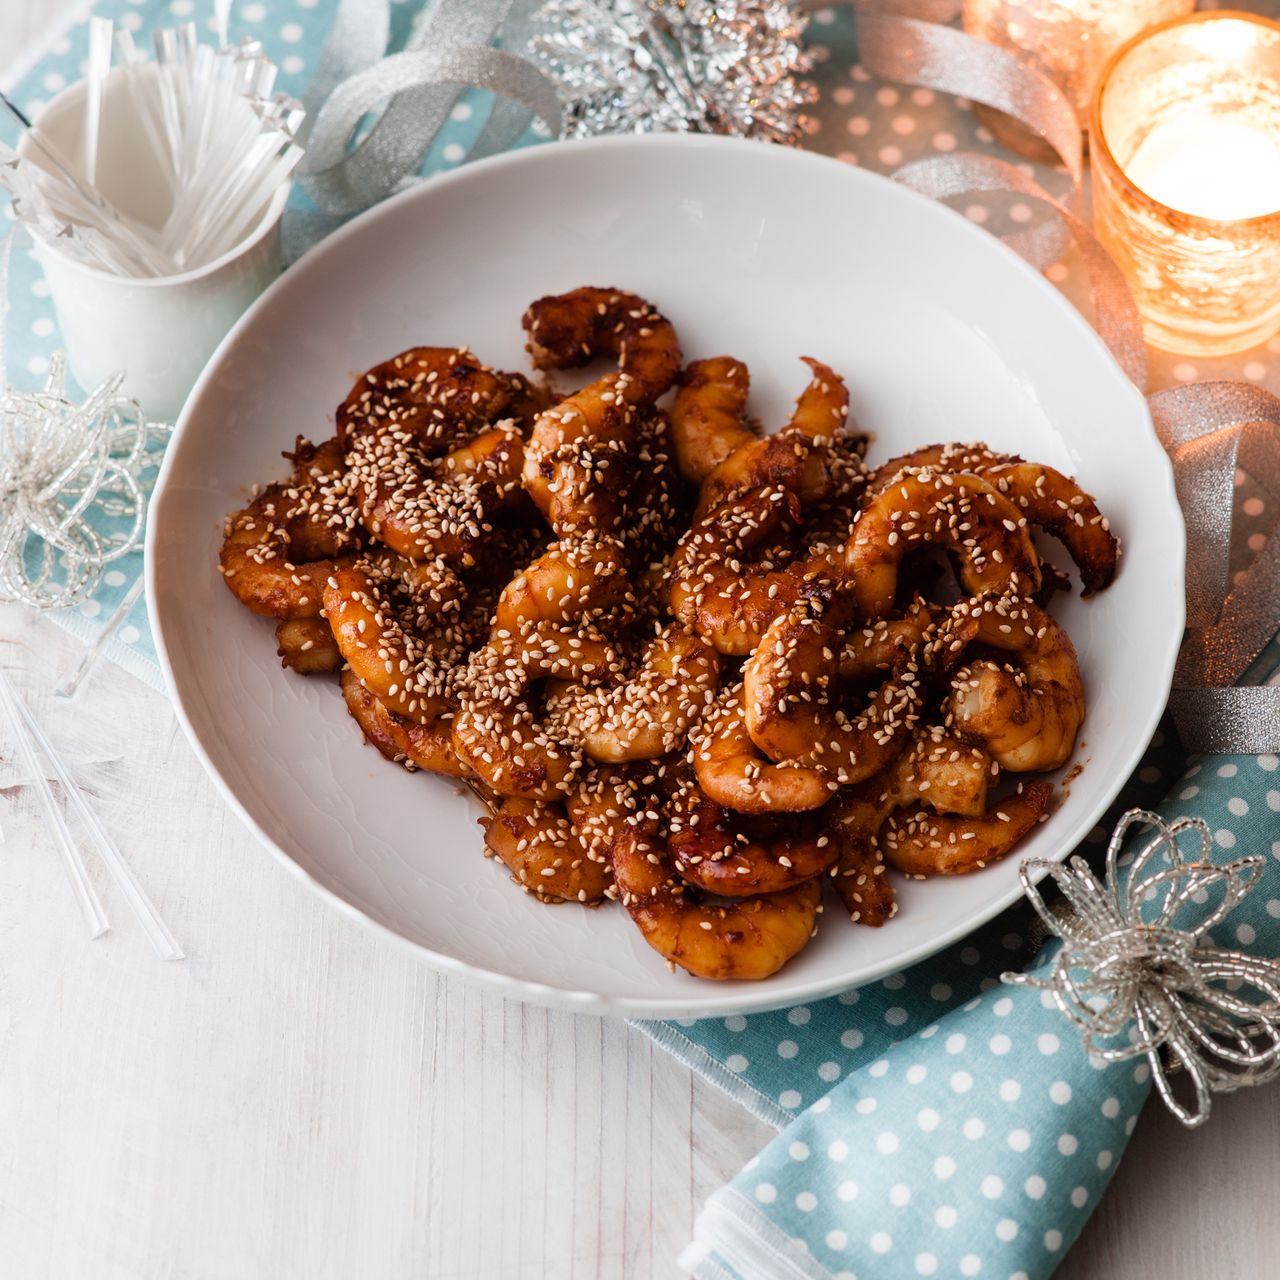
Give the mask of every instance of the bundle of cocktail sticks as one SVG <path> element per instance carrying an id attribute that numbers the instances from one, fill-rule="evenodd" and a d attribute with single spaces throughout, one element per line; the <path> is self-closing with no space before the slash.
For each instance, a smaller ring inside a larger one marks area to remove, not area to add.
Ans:
<path id="1" fill-rule="evenodd" d="M 0 147 L 0 181 L 12 197 L 16 219 L 37 237 L 90 266 L 121 276 L 172 277 L 206 266 L 232 250 L 262 215 L 269 199 L 292 172 L 304 153 L 295 140 L 304 115 L 299 102 L 273 91 L 277 70 L 256 40 L 227 44 L 224 30 L 218 47 L 198 42 L 194 23 L 155 32 L 155 61 L 145 58 L 126 29 L 115 30 L 109 18 L 90 19 L 90 51 L 86 81 L 65 92 L 74 98 L 50 106 L 48 115 L 32 121 L 6 97 L 3 103 L 25 130 L 20 151 Z M 112 68 L 113 46 L 119 62 Z"/>

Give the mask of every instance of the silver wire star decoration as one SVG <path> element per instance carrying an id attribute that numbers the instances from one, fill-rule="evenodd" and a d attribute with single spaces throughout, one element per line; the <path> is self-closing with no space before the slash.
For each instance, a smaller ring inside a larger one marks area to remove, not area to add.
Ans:
<path id="1" fill-rule="evenodd" d="M 1156 1088 L 1167 1106 L 1189 1128 L 1208 1120 L 1212 1095 L 1262 1083 L 1280 1074 L 1280 962 L 1217 946 L 1209 936 L 1257 884 L 1266 863 L 1255 855 L 1215 864 L 1209 828 L 1200 818 L 1180 818 L 1169 824 L 1153 813 L 1134 809 L 1124 813 L 1109 842 L 1102 881 L 1079 855 L 1065 864 L 1027 858 L 1019 869 L 1023 888 L 1047 930 L 1063 940 L 1047 975 L 1005 973 L 1004 982 L 1034 986 L 1050 993 L 1059 1009 L 1082 1031 L 1084 1047 L 1093 1059 L 1111 1063 L 1146 1057 Z M 1047 907 L 1032 877 L 1050 876 L 1064 896 L 1067 910 L 1056 912 Z M 1134 826 L 1147 826 L 1154 832 L 1129 860 L 1121 857 L 1121 847 Z M 1191 1080 L 1195 1100 L 1188 1106 L 1175 1097 L 1171 1077 L 1182 1072 Z M 1196 844 L 1193 859 L 1186 859 L 1179 842 L 1187 834 Z"/>

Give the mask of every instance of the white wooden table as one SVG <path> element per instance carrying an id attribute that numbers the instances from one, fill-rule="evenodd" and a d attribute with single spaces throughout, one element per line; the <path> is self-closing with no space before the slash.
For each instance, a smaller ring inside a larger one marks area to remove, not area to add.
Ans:
<path id="1" fill-rule="evenodd" d="M 669 1277 L 701 1203 L 769 1138 L 769 1130 L 621 1023 L 521 1007 L 434 973 L 336 914 L 283 871 L 224 808 L 183 740 L 164 698 L 104 663 L 70 706 L 53 707 L 46 690 L 75 663 L 77 645 L 46 620 L 12 607 L 0 607 L 0 659 L 56 734 L 86 736 L 99 809 L 190 956 L 180 965 L 156 961 L 112 886 L 97 878 L 116 928 L 101 941 L 87 942 L 29 787 L 17 785 L 10 743 L 0 745 L 0 1168 L 0 1275 L 7 1280 L 400 1280 Z M 1280 1089 L 1220 1100 L 1207 1130 L 1189 1136 L 1153 1104 L 1144 1116 L 1111 1191 L 1058 1274 L 1066 1280 L 1201 1280 L 1264 1274 L 1280 1245 L 1273 1198 L 1280 1183 Z M 0 63 L 19 56 L 61 6 L 52 0 L 0 0 Z"/>

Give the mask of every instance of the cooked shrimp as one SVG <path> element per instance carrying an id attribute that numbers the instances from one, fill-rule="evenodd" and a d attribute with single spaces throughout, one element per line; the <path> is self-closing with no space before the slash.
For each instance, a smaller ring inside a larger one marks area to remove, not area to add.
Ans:
<path id="1" fill-rule="evenodd" d="M 505 700 L 477 698 L 464 700 L 452 723 L 452 744 L 459 757 L 498 795 L 545 801 L 562 799 L 584 766 L 580 749 L 563 743 L 547 731 L 539 709 L 525 699 Z"/>
<path id="2" fill-rule="evenodd" d="M 294 454 L 287 455 L 296 465 L 291 482 L 270 485 L 245 508 L 227 518 L 218 569 L 231 592 L 254 613 L 288 620 L 317 617 L 321 610 L 321 590 L 337 559 L 346 559 L 359 549 L 362 539 L 342 467 L 342 451 L 336 440 L 315 446 L 299 436 Z"/>
<path id="3" fill-rule="evenodd" d="M 585 286 L 563 294 L 540 298 L 527 309 L 522 322 L 528 336 L 528 348 L 535 367 L 543 370 L 576 368 L 602 356 L 616 358 L 621 376 L 613 385 L 627 404 L 650 404 L 675 382 L 682 358 L 674 326 L 644 299 L 616 289 Z"/>
<path id="4" fill-rule="evenodd" d="M 558 542 L 508 584 L 497 603 L 490 641 L 471 658 L 459 711 L 453 722 L 453 743 L 459 755 L 496 793 L 543 801 L 560 798 L 571 785 L 584 764 L 580 746 L 563 740 L 546 723 L 539 699 L 531 694 L 530 685 L 547 677 L 589 682 L 616 678 L 622 664 L 615 648 L 593 627 L 596 621 L 627 602 L 626 580 L 619 545 L 607 539 Z"/>
<path id="5" fill-rule="evenodd" d="M 983 745 L 1003 768 L 1013 772 L 1046 771 L 1062 766 L 1071 755 L 1085 711 L 1084 690 L 1074 649 L 1065 630 L 1047 613 L 1028 602 L 987 598 L 957 610 L 968 614 L 973 642 L 1010 653 L 1017 665 L 1012 669 L 987 660 L 974 661 L 957 672 L 948 704 L 949 719 L 958 735 Z"/>
<path id="6" fill-rule="evenodd" d="M 825 830 L 824 810 L 812 814 L 746 819 L 713 801 L 690 778 L 683 783 L 670 803 L 668 848 L 683 881 L 721 897 L 741 897 L 786 890 L 829 870 L 839 850 Z"/>
<path id="7" fill-rule="evenodd" d="M 412 771 L 419 769 L 446 776 L 461 777 L 474 776 L 453 751 L 450 735 L 450 718 L 447 714 L 427 723 L 419 723 L 394 713 L 364 686 L 351 667 L 342 672 L 341 689 L 350 714 L 360 727 L 367 741 L 387 759 Z"/>
<path id="8" fill-rule="evenodd" d="M 904 473 L 925 469 L 955 473 L 981 474 L 984 466 L 1002 463 L 1009 460 L 1006 455 L 998 454 L 982 443 L 968 444 L 949 442 L 925 446 L 894 457 L 871 473 L 868 482 L 868 494 L 881 492 Z"/>
<path id="9" fill-rule="evenodd" d="M 593 529 L 614 532 L 620 524 L 620 495 L 628 477 L 629 456 L 638 431 L 640 411 L 623 400 L 618 384 L 623 375 L 612 375 L 578 392 L 545 411 L 537 418 L 524 452 L 522 476 L 525 489 L 560 538 Z"/>
<path id="10" fill-rule="evenodd" d="M 520 375 L 503 375 L 478 362 L 467 347 L 414 347 L 362 373 L 337 411 L 338 438 L 348 445 L 354 436 L 379 432 L 391 424 L 423 446 L 432 446 L 441 453 L 461 436 L 470 436 L 508 411 L 525 412 L 538 393 Z"/>
<path id="11" fill-rule="evenodd" d="M 715 802 L 742 813 L 798 812 L 821 808 L 839 787 L 825 768 L 788 761 L 776 764 L 761 756 L 747 732 L 742 685 L 734 685 L 722 691 L 709 715 L 689 735 L 692 760 L 699 785 Z"/>
<path id="12" fill-rule="evenodd" d="M 878 772 L 902 751 L 921 704 L 920 690 L 909 654 L 900 672 L 889 677 L 855 716 L 839 705 L 838 661 L 843 631 L 837 620 L 839 606 L 827 606 L 819 599 L 807 599 L 797 604 L 768 627 L 760 644 L 743 667 L 742 699 L 746 729 L 754 745 L 771 759 L 821 769 L 842 784 L 854 784 Z"/>
<path id="13" fill-rule="evenodd" d="M 881 821 L 872 822 L 877 809 L 874 801 L 860 797 L 858 788 L 841 794 L 824 813 L 828 820 L 828 833 L 837 849 L 837 862 L 830 870 L 831 882 L 852 923 L 878 928 L 894 916 L 898 909 L 894 887 L 886 872 L 884 859 L 875 837 Z"/>
<path id="14" fill-rule="evenodd" d="M 716 466 L 703 481 L 695 518 L 700 518 L 725 500 L 757 488 L 782 485 L 808 503 L 820 501 L 831 491 L 832 479 L 829 468 L 830 448 L 847 422 L 849 397 L 842 379 L 826 365 L 809 357 L 803 358 L 814 376 L 798 400 L 789 422 L 774 435 L 748 440 Z"/>
<path id="15" fill-rule="evenodd" d="M 776 972 L 806 945 L 814 931 L 821 898 L 819 882 L 812 879 L 786 891 L 733 901 L 732 905 L 712 905 L 677 877 L 656 819 L 638 813 L 625 824 L 613 844 L 613 865 L 619 897 L 647 943 L 663 957 L 697 977 L 719 980 L 761 980 Z"/>
<path id="16" fill-rule="evenodd" d="M 618 508 L 620 513 L 615 535 L 621 540 L 633 573 L 639 577 L 670 556 L 678 539 L 688 526 L 691 495 L 675 464 L 670 421 L 661 410 L 653 409 L 642 414 L 627 462 L 626 477 L 619 494 Z"/>
<path id="17" fill-rule="evenodd" d="M 883 489 L 906 468 L 928 467 L 939 470 L 976 474 L 987 481 L 1024 513 L 1030 523 L 1041 527 L 1062 541 L 1081 572 L 1085 596 L 1106 588 L 1113 579 L 1118 565 L 1119 544 L 1093 498 L 1073 479 L 1049 466 L 1026 462 L 1016 456 L 997 453 L 981 444 L 936 444 L 893 459 L 872 476 L 871 490 Z"/>
<path id="18" fill-rule="evenodd" d="M 963 874 L 979 870 L 1008 853 L 1047 814 L 1053 786 L 1043 781 L 1019 785 L 1016 793 L 994 802 L 989 812 L 980 817 L 941 815 L 921 807 L 891 813 L 878 840 L 887 860 L 900 871 L 915 876 Z"/>
<path id="19" fill-rule="evenodd" d="M 719 507 L 684 533 L 671 559 L 670 609 L 677 619 L 708 641 L 721 653 L 740 656 L 753 652 L 771 621 L 803 595 L 817 569 L 804 559 L 780 566 L 767 557 L 753 564 L 744 558 L 800 518 L 799 500 L 784 488 L 761 489 Z"/>
<path id="20" fill-rule="evenodd" d="M 535 624 L 581 622 L 598 616 L 604 611 L 624 606 L 629 597 L 622 546 L 608 537 L 563 540 L 553 543 L 534 561 L 516 575 L 502 592 L 494 616 L 494 633 L 498 636 L 513 636 Z"/>
<path id="21" fill-rule="evenodd" d="M 501 860 L 512 873 L 513 881 L 544 902 L 577 901 L 588 904 L 603 900 L 611 883 L 611 866 L 591 859 L 579 834 L 566 815 L 563 806 L 514 797 L 501 797 L 495 801 L 492 816 L 480 819 L 487 851 Z"/>
<path id="22" fill-rule="evenodd" d="M 1049 467 L 1014 459 L 1005 464 L 986 467 L 980 474 L 1019 508 L 1031 523 L 1046 530 L 1061 541 L 1080 570 L 1084 595 L 1088 596 L 1109 586 L 1117 570 L 1120 546 L 1093 498 L 1082 490 L 1076 481 Z"/>
<path id="23" fill-rule="evenodd" d="M 1033 592 L 1041 586 L 1039 563 L 1023 515 L 989 484 L 975 475 L 924 470 L 906 473 L 871 498 L 860 511 L 844 553 L 845 570 L 860 609 L 871 620 L 892 611 L 899 567 L 908 552 L 926 543 L 946 547 L 958 557 L 960 581 L 971 596 L 990 590 Z"/>
<path id="24" fill-rule="evenodd" d="M 613 844 L 629 816 L 638 810 L 640 800 L 656 780 L 652 775 L 634 770 L 610 770 L 594 768 L 585 771 L 568 791 L 564 800 L 565 810 L 589 858 L 610 868 Z"/>
<path id="25" fill-rule="evenodd" d="M 923 646 L 935 619 L 935 609 L 917 598 L 900 618 L 882 618 L 864 628 L 843 631 L 837 669 L 840 677 L 847 680 L 867 679 L 899 667 Z"/>
<path id="26" fill-rule="evenodd" d="M 491 517 L 518 495 L 524 447 L 519 428 L 511 419 L 486 430 L 442 457 L 435 454 L 433 444 L 424 445 L 420 437 L 394 420 L 354 436 L 346 460 L 362 520 L 373 537 L 412 560 L 442 557 L 465 566 L 473 564 L 477 546 L 491 530 Z"/>
<path id="27" fill-rule="evenodd" d="M 699 484 L 735 451 L 755 441 L 755 436 L 745 425 L 744 418 L 749 391 L 749 373 L 746 364 L 731 357 L 724 356 L 692 362 L 684 371 L 670 414 L 677 462 L 680 472 L 686 479 Z"/>
<path id="28" fill-rule="evenodd" d="M 460 667 L 468 649 L 453 624 L 459 616 L 463 586 L 442 560 L 419 565 L 387 555 L 333 570 L 323 588 L 324 613 L 344 659 L 364 685 L 393 712 L 421 723 L 431 723 L 453 707 Z"/>
<path id="29" fill-rule="evenodd" d="M 621 684 L 587 689 L 570 686 L 556 693 L 557 718 L 566 736 L 581 744 L 589 759 L 608 763 L 657 759 L 682 744 L 692 723 L 705 711 L 716 689 L 721 662 L 713 647 L 678 624 L 670 624 L 648 644 L 635 674 Z"/>
<path id="30" fill-rule="evenodd" d="M 304 675 L 329 673 L 339 670 L 342 665 L 342 657 L 327 621 L 319 616 L 293 619 L 282 619 L 276 626 L 277 654 L 282 658 L 282 666 Z"/>

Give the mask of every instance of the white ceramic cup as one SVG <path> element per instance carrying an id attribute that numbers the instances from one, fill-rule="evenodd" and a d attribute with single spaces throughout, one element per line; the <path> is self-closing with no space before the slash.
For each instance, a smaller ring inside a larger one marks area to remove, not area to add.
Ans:
<path id="1" fill-rule="evenodd" d="M 280 221 L 292 184 L 284 183 L 264 205 L 262 214 L 236 248 L 204 266 L 177 276 L 146 278 L 123 277 L 87 265 L 36 239 L 35 254 L 47 279 L 72 372 L 86 391 L 117 369 L 125 370 L 124 393 L 137 399 L 150 419 L 174 421 L 204 365 L 230 327 L 281 270 Z M 155 227 L 162 224 L 171 200 L 153 153 L 127 102 L 118 68 L 105 84 L 96 185 L 115 207 Z M 77 176 L 83 176 L 85 81 L 65 88 L 45 106 L 36 124 Z M 46 163 L 27 134 L 19 142 L 19 152 L 36 164 Z"/>

